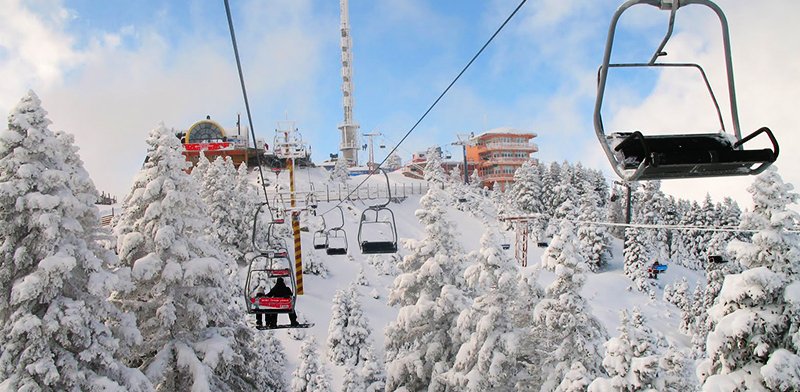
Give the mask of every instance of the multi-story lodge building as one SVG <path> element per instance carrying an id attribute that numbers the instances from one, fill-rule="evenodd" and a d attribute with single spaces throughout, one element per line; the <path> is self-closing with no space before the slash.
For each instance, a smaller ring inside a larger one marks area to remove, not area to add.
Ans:
<path id="1" fill-rule="evenodd" d="M 466 147 L 467 159 L 471 167 L 474 163 L 478 170 L 483 186 L 492 188 L 496 185 L 504 189 L 513 181 L 514 172 L 525 162 L 531 159 L 531 154 L 538 151 L 538 146 L 530 141 L 538 134 L 505 127 L 493 129 L 473 137 L 469 146 Z"/>

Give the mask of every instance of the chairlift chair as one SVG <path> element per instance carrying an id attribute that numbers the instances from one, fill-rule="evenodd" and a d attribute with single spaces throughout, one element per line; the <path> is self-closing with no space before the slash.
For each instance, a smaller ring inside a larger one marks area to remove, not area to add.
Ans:
<path id="1" fill-rule="evenodd" d="M 719 255 L 709 255 L 708 257 L 708 261 L 713 264 L 720 264 L 727 263 L 727 260 L 724 259 L 723 256 Z"/>
<path id="2" fill-rule="evenodd" d="M 324 216 L 322 217 L 323 221 L 322 228 L 314 232 L 313 239 L 313 246 L 315 250 L 323 249 L 327 249 L 328 245 L 328 235 L 326 229 L 325 231 L 326 225 L 325 221 Z"/>
<path id="3" fill-rule="evenodd" d="M 257 313 L 269 314 L 288 313 L 295 309 L 296 295 L 296 285 L 295 278 L 290 265 L 280 268 L 274 268 L 271 258 L 264 254 L 259 254 L 251 259 L 249 266 L 245 284 L 245 302 L 247 305 L 247 310 L 249 314 L 259 314 Z M 265 293 L 269 291 L 275 284 L 279 277 L 284 279 L 291 289 L 293 294 L 291 297 L 271 297 L 257 296 L 259 288 Z"/>
<path id="4" fill-rule="evenodd" d="M 771 130 L 765 126 L 743 138 L 740 131 L 735 91 L 727 21 L 721 9 L 710 0 L 627 0 L 615 13 L 610 24 L 603 61 L 598 73 L 598 85 L 594 116 L 594 125 L 597 136 L 615 172 L 626 181 L 750 175 L 761 173 L 778 158 L 779 146 Z M 601 113 L 609 68 L 649 67 L 662 69 L 673 68 L 696 69 L 702 77 L 715 107 L 721 130 L 715 133 L 660 135 L 645 135 L 639 130 L 606 134 Z M 663 50 L 672 34 L 676 14 L 679 8 L 691 4 L 703 5 L 712 9 L 717 15 L 721 22 L 733 134 L 726 132 L 721 111 L 704 71 L 700 65 L 692 63 L 656 62 L 659 58 L 666 55 Z M 647 63 L 610 63 L 611 55 L 617 22 L 624 11 L 637 4 L 651 5 L 671 12 L 667 31 L 661 43 Z M 764 133 L 772 143 L 772 148 L 744 150 L 744 144 Z"/>
<path id="5" fill-rule="evenodd" d="M 326 253 L 329 255 L 346 255 L 348 252 L 348 244 L 346 232 L 343 228 L 344 224 L 344 215 L 341 206 L 335 207 L 339 210 L 341 218 L 341 225 L 337 227 L 332 228 L 327 231 L 327 244 Z"/>
<path id="6" fill-rule="evenodd" d="M 386 202 L 382 204 L 370 206 L 362 212 L 359 226 L 358 237 L 358 243 L 363 254 L 372 254 L 397 253 L 397 235 L 395 218 L 392 210 L 387 207 L 392 199 L 391 194 L 391 189 L 387 173 L 381 167 L 379 169 L 385 177 L 388 191 L 388 197 Z M 381 228 L 388 231 L 388 234 L 381 231 Z"/>

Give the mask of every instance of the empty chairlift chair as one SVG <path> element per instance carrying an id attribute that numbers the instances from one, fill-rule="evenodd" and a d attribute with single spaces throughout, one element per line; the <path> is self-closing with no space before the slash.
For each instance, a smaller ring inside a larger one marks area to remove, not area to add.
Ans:
<path id="1" fill-rule="evenodd" d="M 747 175 L 759 174 L 777 159 L 779 152 L 778 144 L 771 130 L 764 126 L 742 139 L 739 124 L 727 21 L 721 9 L 710 0 L 629 0 L 619 7 L 612 19 L 608 34 L 603 61 L 598 74 L 598 87 L 594 115 L 594 124 L 597 136 L 616 173 L 626 181 Z M 607 134 L 604 128 L 601 112 L 609 70 L 622 67 L 629 68 L 642 67 L 661 70 L 672 69 L 696 69 L 702 78 L 714 104 L 721 131 L 709 133 L 689 134 L 649 135 L 638 130 L 624 131 Z M 693 4 L 702 5 L 714 10 L 721 22 L 730 106 L 730 121 L 733 133 L 726 132 L 722 114 L 704 70 L 699 64 L 689 63 L 656 62 L 667 54 L 663 50 L 672 34 L 676 14 L 679 8 Z M 610 63 L 611 54 L 617 22 L 625 10 L 637 4 L 646 4 L 670 11 L 668 29 L 661 43 L 647 63 Z M 757 136 L 764 134 L 769 140 L 773 148 L 744 150 L 744 145 Z"/>
<path id="2" fill-rule="evenodd" d="M 388 193 L 388 197 L 386 203 L 369 207 L 363 211 L 361 216 L 358 234 L 358 243 L 363 254 L 370 254 L 393 253 L 397 253 L 397 235 L 395 218 L 392 210 L 387 207 L 391 199 L 391 191 L 388 176 L 384 170 L 380 169 L 386 179 Z"/>
<path id="3" fill-rule="evenodd" d="M 344 214 L 340 206 L 335 207 L 339 210 L 341 218 L 341 225 L 337 227 L 332 228 L 327 231 L 327 244 L 326 253 L 329 255 L 344 255 L 348 253 L 348 244 L 346 231 L 343 229 L 344 223 Z"/>
<path id="4" fill-rule="evenodd" d="M 322 217 L 323 221 L 322 228 L 314 232 L 313 237 L 313 246 L 315 250 L 323 249 L 327 249 L 328 245 L 328 236 L 327 232 L 324 227 L 326 227 L 324 217 Z"/>

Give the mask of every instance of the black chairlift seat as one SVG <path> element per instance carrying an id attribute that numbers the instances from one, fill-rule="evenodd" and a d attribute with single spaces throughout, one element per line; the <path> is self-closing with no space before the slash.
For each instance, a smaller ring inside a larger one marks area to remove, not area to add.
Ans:
<path id="1" fill-rule="evenodd" d="M 376 254 L 397 253 L 397 243 L 392 241 L 361 241 L 361 247 L 362 253 L 367 254 Z"/>
<path id="2" fill-rule="evenodd" d="M 315 250 L 326 249 L 328 246 L 328 240 L 326 232 L 323 230 L 314 232 L 313 242 L 313 246 Z"/>
<path id="3" fill-rule="evenodd" d="M 358 237 L 359 246 L 363 254 L 381 254 L 396 253 L 398 249 L 397 244 L 397 234 L 395 218 L 392 210 L 387 207 L 392 199 L 391 190 L 387 173 L 383 169 L 379 168 L 386 180 L 388 195 L 386 203 L 377 205 L 370 206 L 362 212 L 359 226 Z M 388 238 L 365 238 L 367 231 L 374 234 L 376 227 L 382 227 L 389 230 Z"/>
<path id="4" fill-rule="evenodd" d="M 594 125 L 597 136 L 615 172 L 627 181 L 750 175 L 761 173 L 775 161 L 779 154 L 778 144 L 770 128 L 763 127 L 742 139 L 741 135 L 735 91 L 727 20 L 719 7 L 710 0 L 628 0 L 620 6 L 612 18 L 608 33 L 603 62 L 598 73 L 598 87 L 594 113 Z M 647 135 L 637 131 L 606 134 L 601 113 L 609 69 L 614 68 L 631 68 L 635 67 L 693 69 L 699 71 L 714 105 L 721 133 L 658 135 Z M 704 70 L 700 65 L 692 63 L 656 62 L 665 54 L 664 49 L 673 32 L 676 13 L 679 8 L 690 5 L 700 5 L 708 7 L 718 15 L 721 24 L 731 121 L 733 133 L 725 133 L 725 123 L 718 103 Z M 610 63 L 616 26 L 623 12 L 633 6 L 639 4 L 651 5 L 671 12 L 667 31 L 660 44 L 648 62 L 636 63 Z M 772 148 L 744 150 L 744 144 L 761 134 L 765 134 L 772 144 Z"/>
<path id="5" fill-rule="evenodd" d="M 327 244 L 326 254 L 331 255 L 346 255 L 348 252 L 347 232 L 343 229 L 344 223 L 344 214 L 341 206 L 336 207 L 340 212 L 341 222 L 340 226 L 329 229 L 327 233 L 326 246 Z"/>
<path id="6" fill-rule="evenodd" d="M 621 140 L 614 148 L 615 153 L 620 154 L 619 161 L 625 170 L 638 170 L 641 166 L 643 169 L 638 176 L 640 180 L 747 175 L 753 172 L 760 172 L 777 158 L 779 148 L 770 128 L 763 127 L 738 142 L 733 142 L 724 134 L 697 134 L 645 136 L 639 131 L 628 133 L 616 133 L 611 135 L 612 143 L 616 140 Z M 774 149 L 762 149 L 746 150 L 738 148 L 748 141 L 762 133 L 766 134 L 772 143 Z"/>

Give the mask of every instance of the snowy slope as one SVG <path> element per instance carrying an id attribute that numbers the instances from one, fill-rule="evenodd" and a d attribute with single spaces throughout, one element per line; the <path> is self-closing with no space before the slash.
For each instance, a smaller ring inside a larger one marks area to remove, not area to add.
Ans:
<path id="1" fill-rule="evenodd" d="M 332 366 L 326 359 L 326 342 L 331 314 L 331 304 L 336 290 L 344 288 L 354 281 L 362 266 L 371 285 L 359 288 L 364 311 L 372 328 L 372 334 L 378 358 L 383 358 L 383 329 L 397 316 L 397 309 L 386 305 L 386 298 L 394 277 L 379 274 L 367 261 L 367 257 L 360 254 L 356 238 L 360 213 L 366 206 L 380 201 L 358 201 L 345 203 L 345 227 L 349 242 L 349 256 L 327 256 L 323 250 L 314 251 L 311 247 L 313 233 L 305 232 L 301 234 L 304 252 L 314 252 L 326 264 L 330 272 L 327 279 L 305 274 L 305 294 L 298 299 L 298 308 L 300 315 L 316 325 L 307 331 L 319 341 L 318 351 L 334 379 L 334 389 L 338 391 L 344 376 L 344 367 Z M 593 314 L 601 321 L 610 336 L 616 336 L 620 310 L 638 307 L 652 329 L 666 338 L 668 342 L 680 348 L 690 346 L 690 338 L 679 332 L 680 312 L 676 307 L 662 300 L 663 287 L 686 276 L 692 289 L 702 278 L 702 274 L 671 264 L 668 272 L 660 275 L 655 300 L 637 291 L 628 289 L 631 284 L 622 271 L 622 242 L 615 241 L 613 250 L 614 258 L 606 270 L 595 274 L 589 273 L 582 294 L 590 304 Z M 443 218 L 455 223 L 462 243 L 467 252 L 477 249 L 484 230 L 482 222 L 468 213 L 450 207 Z M 413 213 L 419 206 L 419 195 L 415 195 L 399 204 L 391 203 L 390 207 L 396 216 L 399 238 L 421 238 L 425 233 Z M 301 342 L 292 338 L 293 332 L 278 330 L 261 333 L 274 333 L 283 342 L 287 355 L 286 377 L 289 378 L 298 364 L 298 355 Z M 315 183 L 315 190 L 327 181 L 327 175 L 322 168 L 299 169 L 296 186 L 301 191 L 309 188 L 309 181 Z M 529 247 L 529 268 L 536 268 L 544 249 L 533 246 Z M 398 173 L 390 173 L 392 183 L 404 183 L 424 186 L 424 182 L 403 177 Z M 551 273 L 542 270 L 540 277 L 542 286 L 554 279 Z M 512 247 L 507 251 L 513 256 L 514 233 L 510 231 L 505 234 Z M 321 203 L 318 212 L 328 211 L 336 203 Z M 379 184 L 384 181 L 381 176 L 368 179 L 367 184 Z M 350 180 L 351 187 L 361 182 L 363 175 Z M 278 180 L 288 186 L 288 181 L 282 173 Z M 370 294 L 375 289 L 381 297 L 374 299 Z M 407 252 L 401 246 L 400 255 Z M 336 216 L 328 219 L 339 222 Z"/>

